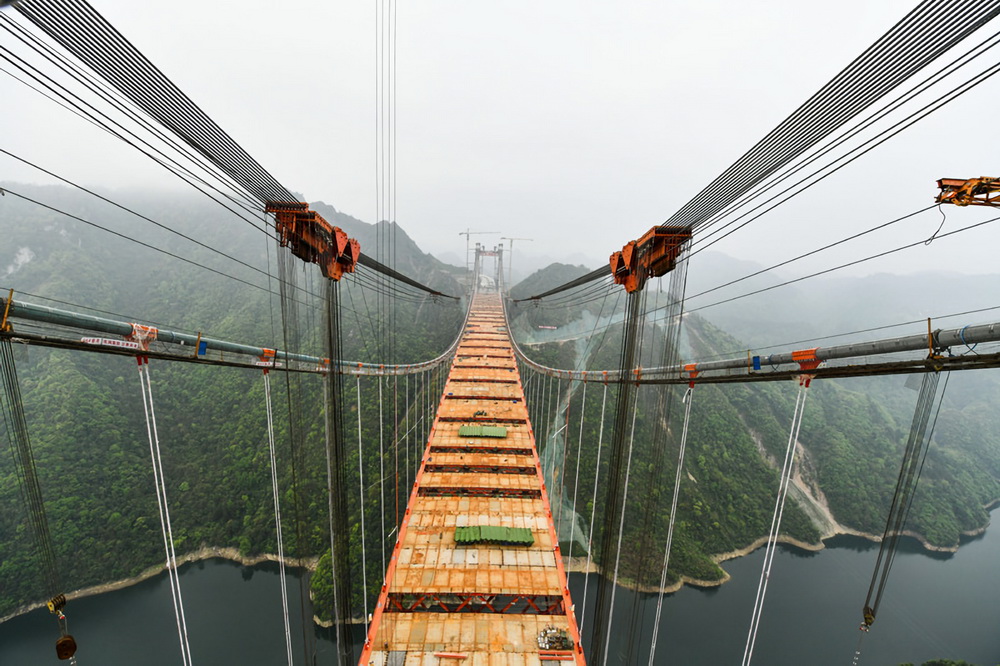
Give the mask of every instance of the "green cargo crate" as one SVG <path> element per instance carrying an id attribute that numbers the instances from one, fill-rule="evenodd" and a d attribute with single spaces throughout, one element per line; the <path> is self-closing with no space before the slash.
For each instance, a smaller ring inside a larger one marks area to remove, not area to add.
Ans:
<path id="1" fill-rule="evenodd" d="M 505 438 L 507 435 L 507 429 L 502 426 L 464 425 L 459 427 L 459 436 L 464 437 L 476 437 L 499 438 Z"/>
<path id="2" fill-rule="evenodd" d="M 469 527 L 456 527 L 455 534 L 455 541 L 457 545 L 463 546 L 479 544 L 530 546 L 535 542 L 531 530 L 527 528 L 516 528 L 492 526 L 471 526 Z"/>

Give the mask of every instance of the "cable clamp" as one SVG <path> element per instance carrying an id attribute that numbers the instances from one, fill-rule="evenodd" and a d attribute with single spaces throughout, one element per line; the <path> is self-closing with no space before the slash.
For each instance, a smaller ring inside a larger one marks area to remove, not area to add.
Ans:
<path id="1" fill-rule="evenodd" d="M 693 363 L 684 365 L 684 371 L 688 373 L 689 379 L 689 388 L 694 388 L 695 384 L 695 380 L 699 374 L 696 363 Z"/>
<path id="2" fill-rule="evenodd" d="M 824 362 L 816 357 L 817 348 L 804 350 L 797 350 L 792 352 L 792 358 L 794 362 L 798 363 L 800 368 L 803 372 L 797 376 L 800 386 L 809 387 L 812 380 L 816 374 L 807 372 L 816 369 Z"/>
<path id="3" fill-rule="evenodd" d="M 8 322 L 8 318 L 13 298 L 14 289 L 10 288 L 4 309 L 2 320 L 0 320 L 0 332 L 6 332 L 12 330 L 12 328 Z M 0 192 L 2 192 L 1 188 Z"/>
<path id="4" fill-rule="evenodd" d="M 143 325 L 136 323 L 132 323 L 132 332 L 124 338 L 138 343 L 140 349 L 148 352 L 150 343 L 157 339 L 158 331 L 157 327 Z"/>

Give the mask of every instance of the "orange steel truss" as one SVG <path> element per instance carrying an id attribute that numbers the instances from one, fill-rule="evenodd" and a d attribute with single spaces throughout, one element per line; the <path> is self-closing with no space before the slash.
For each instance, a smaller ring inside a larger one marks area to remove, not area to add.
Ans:
<path id="1" fill-rule="evenodd" d="M 363 666 L 420 666 L 458 661 L 469 666 L 535 665 L 550 661 L 572 661 L 585 665 L 578 628 L 520 379 L 497 293 L 477 294 L 442 397 L 372 618 L 359 664 Z M 454 538 L 455 528 L 476 525 L 527 528 L 535 539 L 532 546 L 481 544 L 458 546 Z M 507 437 L 472 437 L 459 435 L 461 425 L 504 425 Z M 547 649 L 538 638 L 553 631 L 562 632 L 574 643 L 572 649 Z"/>
<path id="2" fill-rule="evenodd" d="M 360 247 L 357 240 L 348 238 L 347 234 L 338 227 L 332 225 L 316 212 L 309 209 L 308 204 L 301 202 L 287 202 L 267 201 L 264 210 L 275 215 L 275 222 L 282 247 L 290 247 L 293 254 L 306 262 L 316 263 L 325 277 L 338 281 L 343 274 L 353 272 L 360 253 Z"/>
<path id="3" fill-rule="evenodd" d="M 684 245 L 692 236 L 690 228 L 657 226 L 651 229 L 639 239 L 629 242 L 619 251 L 612 253 L 609 260 L 614 282 L 624 286 L 627 292 L 631 293 L 641 288 L 647 278 L 661 276 L 673 270 Z"/>
<path id="4" fill-rule="evenodd" d="M 937 181 L 940 191 L 936 199 L 936 203 L 950 203 L 960 206 L 977 205 L 995 207 L 1000 207 L 1000 178 L 981 177 L 966 180 L 944 178 Z"/>

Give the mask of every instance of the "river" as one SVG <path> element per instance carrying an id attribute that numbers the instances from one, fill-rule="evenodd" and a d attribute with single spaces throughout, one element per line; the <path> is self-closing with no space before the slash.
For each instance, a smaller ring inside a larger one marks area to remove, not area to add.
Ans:
<path id="1" fill-rule="evenodd" d="M 896 559 L 876 623 L 861 643 L 861 666 L 889 666 L 938 658 L 962 659 L 979 666 L 1000 665 L 1000 528 L 965 542 L 957 553 L 929 555 L 908 538 Z M 814 553 L 782 547 L 775 559 L 752 663 L 764 665 L 850 665 L 859 641 L 860 610 L 874 566 L 876 546 L 859 538 L 842 536 L 827 541 L 827 549 Z M 185 565 L 180 572 L 193 658 L 200 665 L 286 663 L 276 564 L 247 567 L 216 559 Z M 173 665 L 181 663 L 167 579 L 162 575 L 125 589 L 74 601 L 67 608 L 71 631 L 79 641 L 79 666 Z M 706 590 L 687 587 L 665 597 L 656 664 L 740 664 L 764 549 L 724 564 L 734 579 L 720 587 Z M 0 666 L 59 664 L 54 655 L 55 622 L 45 610 L 38 610 L 0 625 Z M 634 593 L 621 589 L 616 595 L 612 655 L 625 654 Z M 290 579 L 290 600 L 296 663 L 302 663 L 302 632 L 299 577 Z M 639 595 L 639 642 L 648 645 L 656 595 Z M 335 651 L 326 630 L 308 627 L 320 664 L 335 664 Z M 584 575 L 572 573 L 570 584 L 581 616 Z M 593 597 L 595 577 L 591 577 L 588 596 Z"/>

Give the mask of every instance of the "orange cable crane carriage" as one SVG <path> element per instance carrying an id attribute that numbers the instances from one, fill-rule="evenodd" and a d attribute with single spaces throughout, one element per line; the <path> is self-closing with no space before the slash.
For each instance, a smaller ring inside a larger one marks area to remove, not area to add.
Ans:
<path id="1" fill-rule="evenodd" d="M 357 240 L 348 237 L 342 229 L 332 225 L 316 212 L 309 209 L 308 202 L 295 202 L 269 201 L 265 203 L 265 212 L 274 214 L 276 227 L 282 247 L 289 247 L 294 255 L 307 262 L 319 264 L 323 276 L 336 281 L 345 273 L 353 273 L 360 254 L 360 246 Z"/>
<path id="2" fill-rule="evenodd" d="M 981 206 L 1000 207 L 1000 178 L 980 177 L 966 180 L 960 179 L 941 178 L 937 182 L 940 191 L 936 199 L 936 203 L 948 203 L 963 206 L 976 205 Z"/>
<path id="3" fill-rule="evenodd" d="M 631 293 L 642 288 L 647 278 L 661 276 L 673 270 L 684 245 L 692 236 L 691 227 L 669 226 L 655 226 L 638 239 L 627 243 L 622 249 L 611 254 L 610 264 L 614 282 L 624 286 L 627 292 Z"/>

